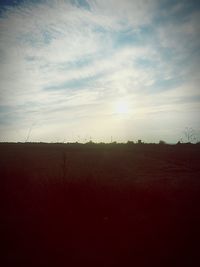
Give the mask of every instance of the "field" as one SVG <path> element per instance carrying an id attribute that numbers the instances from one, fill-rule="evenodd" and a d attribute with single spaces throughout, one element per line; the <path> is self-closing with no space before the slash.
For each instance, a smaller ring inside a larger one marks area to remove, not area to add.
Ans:
<path id="1" fill-rule="evenodd" d="M 1 211 L 1 222 L 2 262 L 1 266 L 58 267 L 66 266 L 123 267 L 134 266 L 138 267 L 177 266 L 198 266 L 200 221 L 199 213 L 200 201 L 200 146 L 191 144 L 169 145 L 141 144 L 62 144 L 0 143 Z"/>

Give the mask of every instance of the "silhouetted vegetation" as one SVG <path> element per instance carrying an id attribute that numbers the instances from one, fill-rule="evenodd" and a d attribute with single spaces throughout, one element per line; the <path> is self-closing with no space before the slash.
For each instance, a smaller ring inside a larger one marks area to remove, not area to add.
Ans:
<path id="1" fill-rule="evenodd" d="M 167 143 L 165 141 L 161 140 L 159 141 L 159 145 L 165 145 Z"/>

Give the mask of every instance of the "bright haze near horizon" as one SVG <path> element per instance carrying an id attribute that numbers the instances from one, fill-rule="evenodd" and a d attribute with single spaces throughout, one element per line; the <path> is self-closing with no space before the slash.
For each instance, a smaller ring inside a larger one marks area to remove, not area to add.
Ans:
<path id="1" fill-rule="evenodd" d="M 19 141 L 72 142 L 76 141 L 86 142 L 91 139 L 95 142 L 109 142 L 112 136 L 113 141 L 123 142 L 140 139 L 146 142 L 158 142 L 160 139 L 170 143 L 176 143 L 183 135 L 185 127 L 192 127 L 198 139 L 200 135 L 200 101 L 199 80 L 200 58 L 200 6 L 198 1 L 146 0 L 77 0 L 21 1 L 1 1 L 0 6 L 0 131 L 1 141 Z"/>

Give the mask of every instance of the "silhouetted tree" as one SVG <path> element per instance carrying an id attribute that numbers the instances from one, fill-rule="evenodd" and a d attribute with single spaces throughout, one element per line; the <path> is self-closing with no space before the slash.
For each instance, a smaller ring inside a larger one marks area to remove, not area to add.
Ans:
<path id="1" fill-rule="evenodd" d="M 196 141 L 197 140 L 195 134 L 194 129 L 191 127 L 186 127 L 184 131 L 185 138 L 187 143 L 191 143 Z"/>
<path id="2" fill-rule="evenodd" d="M 161 140 L 159 141 L 159 145 L 165 145 L 167 143 L 165 141 Z"/>

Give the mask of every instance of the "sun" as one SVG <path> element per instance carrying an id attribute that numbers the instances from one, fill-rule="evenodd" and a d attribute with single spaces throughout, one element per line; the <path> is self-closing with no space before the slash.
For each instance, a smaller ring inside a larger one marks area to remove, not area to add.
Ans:
<path id="1" fill-rule="evenodd" d="M 115 106 L 115 109 L 118 114 L 125 114 L 129 113 L 129 105 L 127 101 L 118 101 Z"/>

